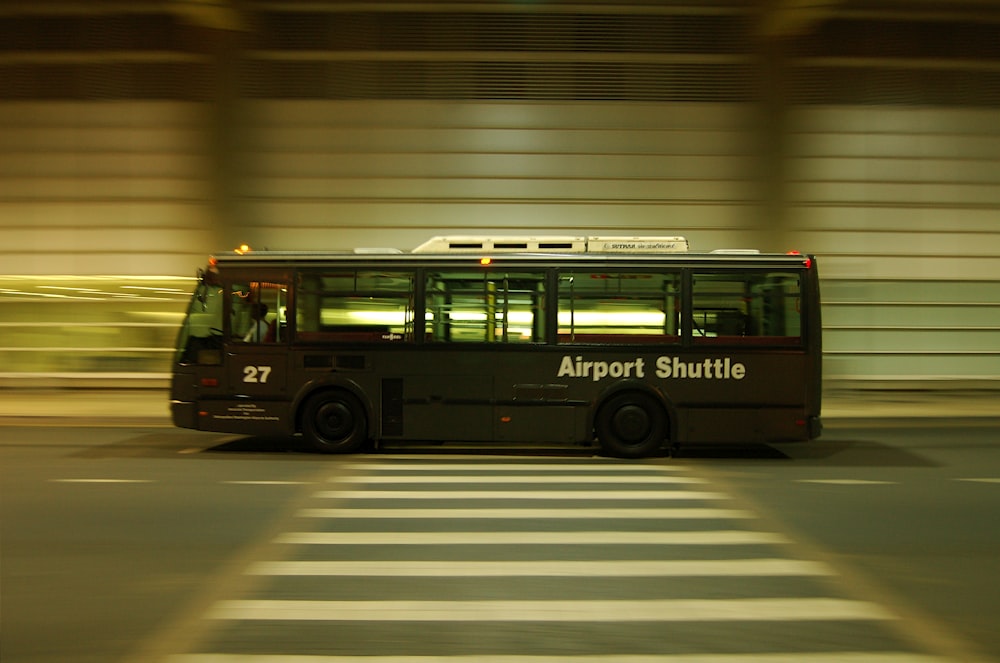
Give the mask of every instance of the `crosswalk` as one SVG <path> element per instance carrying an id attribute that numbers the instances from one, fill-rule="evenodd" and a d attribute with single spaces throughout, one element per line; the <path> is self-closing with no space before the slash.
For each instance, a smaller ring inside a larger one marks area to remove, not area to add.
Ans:
<path id="1" fill-rule="evenodd" d="M 207 632 L 188 652 L 169 656 L 169 663 L 467 663 L 551 663 L 570 660 L 591 663 L 785 663 L 796 661 L 890 663 L 927 663 L 944 660 L 916 650 L 898 635 L 896 616 L 884 606 L 840 591 L 835 571 L 821 562 L 794 558 L 784 536 L 759 529 L 755 514 L 685 467 L 587 458 L 523 459 L 411 456 L 388 456 L 354 462 L 349 478 L 333 477 L 297 513 L 291 528 L 275 538 L 276 558 L 252 563 L 245 570 L 245 590 L 213 603 L 202 616 Z"/>

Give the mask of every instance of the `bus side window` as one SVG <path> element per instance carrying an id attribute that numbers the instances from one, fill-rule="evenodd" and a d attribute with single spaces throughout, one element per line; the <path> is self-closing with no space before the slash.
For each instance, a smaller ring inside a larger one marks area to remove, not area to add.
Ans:
<path id="1" fill-rule="evenodd" d="M 286 341 L 288 294 L 288 287 L 286 283 L 256 282 L 240 283 L 231 285 L 232 303 L 230 322 L 230 334 L 233 340 L 248 343 L 277 343 Z"/>
<path id="2" fill-rule="evenodd" d="M 582 272 L 562 272 L 559 282 L 558 334 L 560 343 L 679 343 L 680 277 L 678 272 Z"/>
<path id="3" fill-rule="evenodd" d="M 777 344 L 801 344 L 800 280 L 796 273 L 760 271 L 721 272 L 693 274 L 692 305 L 692 338 L 695 343 Z"/>
<path id="4" fill-rule="evenodd" d="M 328 343 L 395 343 L 412 341 L 414 325 L 413 292 L 414 273 L 410 272 L 370 271 L 346 269 L 337 271 L 313 270 L 302 270 L 299 274 L 296 304 L 296 340 L 303 342 Z"/>
<path id="5" fill-rule="evenodd" d="M 544 273 L 510 273 L 495 271 L 428 274 L 426 286 L 426 339 L 431 342 L 474 343 L 529 343 L 542 341 L 544 336 Z"/>

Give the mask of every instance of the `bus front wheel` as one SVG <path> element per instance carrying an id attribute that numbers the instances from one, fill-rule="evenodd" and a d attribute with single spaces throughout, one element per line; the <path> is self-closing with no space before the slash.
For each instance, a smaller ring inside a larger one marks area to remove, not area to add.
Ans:
<path id="1" fill-rule="evenodd" d="M 632 392 L 614 395 L 599 408 L 595 421 L 596 434 L 602 449 L 609 455 L 627 458 L 637 458 L 651 455 L 657 452 L 663 444 L 667 436 L 667 419 L 662 405 L 651 395 L 639 392 Z"/>
<path id="2" fill-rule="evenodd" d="M 361 449 L 367 438 L 367 421 L 364 409 L 356 397 L 345 391 L 325 391 L 310 397 L 303 408 L 302 431 L 313 450 L 323 453 L 352 453 Z"/>

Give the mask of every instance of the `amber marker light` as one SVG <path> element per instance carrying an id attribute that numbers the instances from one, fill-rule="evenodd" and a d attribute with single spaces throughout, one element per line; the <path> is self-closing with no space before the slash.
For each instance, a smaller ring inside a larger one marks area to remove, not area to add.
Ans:
<path id="1" fill-rule="evenodd" d="M 485 266 L 489 266 L 492 262 L 492 258 L 488 257 L 481 257 L 479 263 L 480 261 L 480 265 Z"/>
<path id="2" fill-rule="evenodd" d="M 236 254 L 243 255 L 250 252 L 251 248 L 246 244 L 242 244 L 234 250 Z"/>

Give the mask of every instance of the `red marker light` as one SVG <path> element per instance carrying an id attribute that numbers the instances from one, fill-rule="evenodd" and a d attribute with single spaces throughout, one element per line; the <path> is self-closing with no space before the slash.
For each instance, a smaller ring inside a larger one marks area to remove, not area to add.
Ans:
<path id="1" fill-rule="evenodd" d="M 201 378 L 200 382 L 200 386 L 205 387 L 219 387 L 219 380 L 216 378 L 211 378 L 207 377 L 205 378 Z"/>
<path id="2" fill-rule="evenodd" d="M 808 269 L 811 268 L 812 264 L 811 258 L 806 258 L 803 260 L 803 264 L 807 270 Z M 800 251 L 792 250 L 787 252 L 786 251 L 786 255 L 793 256 L 798 256 L 802 255 Z"/>

